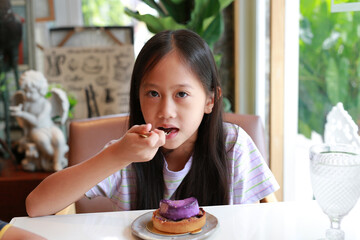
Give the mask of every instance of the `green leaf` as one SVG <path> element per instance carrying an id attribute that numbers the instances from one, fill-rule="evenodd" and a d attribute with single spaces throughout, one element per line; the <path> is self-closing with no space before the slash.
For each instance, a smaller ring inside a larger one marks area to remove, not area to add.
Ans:
<path id="1" fill-rule="evenodd" d="M 220 54 L 213 54 L 216 65 L 219 70 L 221 66 L 222 55 Z"/>
<path id="2" fill-rule="evenodd" d="M 191 20 L 188 24 L 189 28 L 201 35 L 202 35 L 203 31 L 204 31 L 203 26 L 204 20 L 215 15 L 216 16 L 220 11 L 220 5 L 218 0 L 196 0 L 195 3 L 194 9 L 191 14 Z"/>
<path id="3" fill-rule="evenodd" d="M 359 56 L 356 62 L 356 74 L 357 78 L 360 78 L 360 58 Z"/>
<path id="4" fill-rule="evenodd" d="M 314 15 L 314 9 L 318 3 L 316 1 L 312 0 L 301 0 L 300 5 L 300 11 L 302 15 L 306 17 L 310 17 L 310 16 Z"/>
<path id="5" fill-rule="evenodd" d="M 221 11 L 230 5 L 234 0 L 219 0 L 220 6 L 220 11 Z"/>
<path id="6" fill-rule="evenodd" d="M 223 21 L 222 16 L 219 12 L 210 24 L 204 31 L 202 35 L 202 36 L 206 42 L 207 42 L 211 49 L 213 49 L 213 45 L 218 41 L 224 29 L 224 25 Z"/>
<path id="7" fill-rule="evenodd" d="M 327 94 L 332 104 L 335 105 L 340 101 L 339 91 L 338 90 L 340 86 L 339 85 L 339 73 L 338 68 L 336 62 L 334 58 L 331 58 L 327 67 L 325 75 L 326 87 Z"/>
<path id="8" fill-rule="evenodd" d="M 310 45 L 312 43 L 312 39 L 314 35 L 313 34 L 311 29 L 311 25 L 310 21 L 306 18 L 302 18 L 300 21 L 300 34 L 299 38 L 305 43 Z"/>
<path id="9" fill-rule="evenodd" d="M 168 16 L 170 16 L 178 23 L 186 25 L 190 20 L 191 12 L 193 8 L 193 1 L 191 0 L 162 0 L 161 2 L 167 11 L 168 12 Z"/>
<path id="10" fill-rule="evenodd" d="M 355 117 L 353 118 L 357 120 L 357 123 L 360 119 L 360 91 L 358 91 L 356 95 L 356 99 L 355 100 L 356 104 L 355 108 L 356 106 L 356 114 L 351 116 Z"/>
<path id="11" fill-rule="evenodd" d="M 153 0 L 143 0 L 144 4 L 145 3 L 152 8 L 156 10 L 159 14 L 159 16 L 163 17 L 167 15 L 166 14 L 160 6 Z"/>
<path id="12" fill-rule="evenodd" d="M 312 130 L 310 126 L 305 121 L 299 120 L 298 124 L 299 132 L 305 136 L 305 137 L 310 139 L 311 138 L 311 134 Z"/>
<path id="13" fill-rule="evenodd" d="M 153 33 L 157 33 L 164 30 L 173 30 L 186 28 L 185 26 L 174 21 L 174 19 L 170 17 L 163 17 L 165 18 L 156 17 L 152 15 L 148 14 L 142 15 L 136 12 L 132 12 L 131 10 L 127 9 L 125 9 L 126 14 L 135 18 L 140 21 L 142 21 L 146 24 L 149 31 Z"/>
<path id="14" fill-rule="evenodd" d="M 341 34 L 339 32 L 335 31 L 333 31 L 330 35 L 329 37 L 324 40 L 322 45 L 323 47 L 323 49 L 327 50 L 335 46 L 335 45 L 338 41 L 340 37 Z"/>
<path id="15" fill-rule="evenodd" d="M 229 99 L 225 97 L 223 97 L 223 108 L 224 112 L 231 112 L 231 103 Z"/>
<path id="16" fill-rule="evenodd" d="M 175 4 L 180 4 L 186 2 L 192 2 L 188 0 L 170 0 Z M 164 2 L 163 0 L 162 2 Z"/>
<path id="17" fill-rule="evenodd" d="M 345 104 L 347 104 L 350 90 L 349 87 L 350 78 L 349 77 L 349 71 L 350 65 L 349 60 L 345 57 L 343 57 L 340 59 L 339 70 L 338 87 L 339 101 Z"/>

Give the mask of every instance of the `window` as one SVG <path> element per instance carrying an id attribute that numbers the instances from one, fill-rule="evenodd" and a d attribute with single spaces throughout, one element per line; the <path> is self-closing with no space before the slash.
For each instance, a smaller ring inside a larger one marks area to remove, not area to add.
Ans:
<path id="1" fill-rule="evenodd" d="M 360 34 L 360 12 L 353 11 L 332 11 L 332 6 L 351 3 L 356 1 L 324 0 L 315 1 L 311 0 L 299 0 L 299 11 L 293 10 L 286 13 L 286 21 L 295 21 L 298 11 L 300 15 L 297 20 L 299 24 L 299 34 L 293 33 L 295 24 L 289 24 L 285 31 L 292 41 L 286 41 L 287 45 L 298 41 L 299 48 L 293 48 L 286 47 L 286 61 L 285 76 L 286 82 L 293 82 L 294 85 L 288 84 L 285 88 L 285 105 L 289 104 L 285 109 L 285 144 L 284 149 L 289 152 L 284 159 L 285 187 L 285 200 L 291 200 L 312 199 L 312 192 L 310 183 L 308 151 L 311 145 L 323 141 L 324 129 L 327 114 L 338 102 L 342 102 L 345 108 L 357 123 L 360 118 L 360 83 L 359 79 L 360 73 L 360 44 L 359 40 Z M 286 128 L 297 121 L 298 134 L 294 135 L 293 128 Z M 298 109 L 295 120 L 287 110 Z M 286 103 L 294 101 L 294 97 L 298 98 L 298 105 Z M 298 70 L 288 67 L 292 64 L 297 64 Z M 294 93 L 294 89 L 297 89 L 297 78 L 298 80 L 298 93 Z M 298 72 L 297 77 L 293 74 Z"/>

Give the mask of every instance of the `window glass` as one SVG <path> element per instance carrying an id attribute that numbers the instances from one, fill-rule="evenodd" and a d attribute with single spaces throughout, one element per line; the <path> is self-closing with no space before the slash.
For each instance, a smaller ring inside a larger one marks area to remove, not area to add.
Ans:
<path id="1" fill-rule="evenodd" d="M 327 113 L 339 102 L 343 103 L 344 109 L 347 110 L 355 122 L 359 124 L 360 110 L 360 12 L 355 11 L 347 12 L 331 12 L 331 0 L 300 0 L 300 7 L 301 17 L 300 24 L 299 81 L 299 132 L 309 138 L 311 137 L 311 132 L 313 131 L 323 136 Z"/>

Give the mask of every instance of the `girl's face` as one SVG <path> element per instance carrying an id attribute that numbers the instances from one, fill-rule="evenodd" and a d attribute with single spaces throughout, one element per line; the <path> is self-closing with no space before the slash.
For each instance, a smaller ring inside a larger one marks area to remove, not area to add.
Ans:
<path id="1" fill-rule="evenodd" d="M 167 149 L 175 149 L 184 144 L 184 143 L 193 145 L 197 137 L 198 128 L 202 120 L 204 113 L 211 113 L 213 105 L 213 96 L 208 96 L 203 86 L 197 76 L 182 62 L 177 53 L 174 51 L 166 55 L 142 80 L 139 92 L 141 109 L 146 123 L 151 123 L 153 128 L 162 129 L 167 133 L 165 145 L 163 147 Z"/>

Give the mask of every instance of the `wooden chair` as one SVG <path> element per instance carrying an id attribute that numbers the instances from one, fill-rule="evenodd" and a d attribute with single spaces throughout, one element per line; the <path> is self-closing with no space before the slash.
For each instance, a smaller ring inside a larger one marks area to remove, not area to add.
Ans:
<path id="1" fill-rule="evenodd" d="M 69 148 L 70 148 L 68 157 L 70 166 L 77 164 L 89 158 L 94 155 L 102 149 L 106 143 L 113 139 L 120 138 L 128 129 L 128 114 L 118 114 L 87 119 L 71 121 L 69 129 Z M 267 159 L 264 129 L 263 125 L 259 116 L 253 115 L 245 115 L 229 113 L 225 113 L 224 117 L 224 121 L 234 123 L 242 127 L 251 137 L 266 161 L 268 163 Z M 112 211 L 110 200 L 104 197 L 100 197 L 90 200 L 85 197 L 76 202 L 76 213 Z"/>

